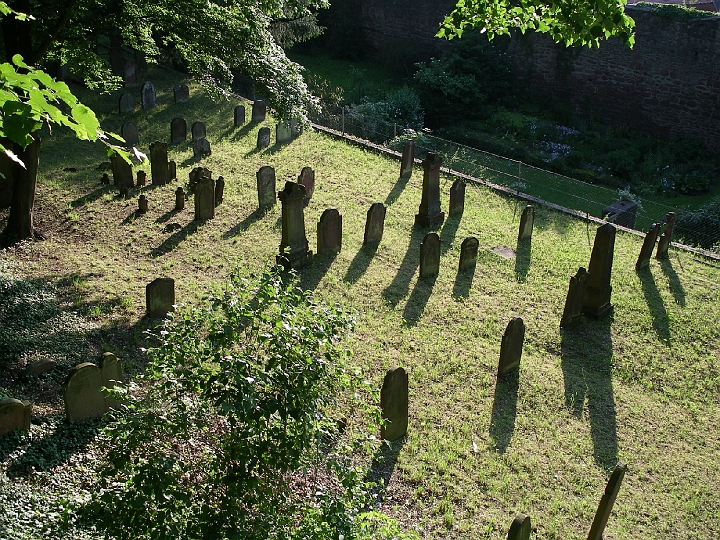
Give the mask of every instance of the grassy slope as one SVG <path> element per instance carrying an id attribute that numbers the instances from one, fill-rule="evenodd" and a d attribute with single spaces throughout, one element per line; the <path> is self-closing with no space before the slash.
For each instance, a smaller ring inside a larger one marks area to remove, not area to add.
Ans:
<path id="1" fill-rule="evenodd" d="M 159 92 L 160 108 L 135 114 L 144 150 L 153 139 L 167 140 L 172 116 L 206 121 L 213 152 L 203 163 L 226 180 L 225 200 L 212 221 L 198 225 L 192 221 L 192 200 L 182 213 L 172 212 L 177 184 L 146 190 L 151 212 L 136 217 L 137 199 L 122 201 L 100 184 L 96 164 L 103 159 L 101 150 L 61 136 L 45 140 L 38 197 L 39 223 L 50 239 L 3 254 L 28 278 L 38 278 L 58 287 L 61 309 L 74 312 L 96 330 L 79 356 L 91 356 L 104 348 L 118 351 L 127 361 L 130 374 L 140 368 L 145 284 L 158 276 L 175 277 L 178 302 L 194 302 L 236 264 L 259 270 L 275 257 L 280 237 L 279 206 L 265 214 L 256 213 L 255 171 L 266 163 L 276 167 L 279 187 L 307 164 L 316 170 L 317 188 L 305 215 L 310 248 L 315 250 L 315 225 L 324 208 L 337 207 L 343 216 L 343 251 L 334 259 L 317 260 L 302 272 L 303 283 L 327 301 L 337 301 L 360 312 L 360 323 L 349 345 L 378 387 L 386 369 L 400 364 L 411 371 L 410 433 L 399 450 L 383 508 L 426 537 L 503 538 L 515 512 L 531 514 L 538 538 L 585 538 L 611 466 L 620 458 L 630 466 L 605 536 L 616 539 L 720 537 L 718 401 L 720 394 L 720 291 L 717 268 L 675 250 L 667 263 L 652 262 L 650 270 L 639 277 L 633 270 L 641 239 L 618 234 L 613 275 L 614 316 L 601 321 L 587 320 L 563 335 L 557 327 L 570 275 L 589 260 L 594 227 L 538 208 L 529 265 L 496 255 L 495 246 L 515 247 L 520 205 L 485 189 L 468 187 L 463 218 L 448 219 L 439 232 L 442 242 L 441 272 L 435 283 L 417 280 L 418 248 L 424 233 L 411 228 L 420 198 L 421 171 L 417 168 L 407 185 L 398 180 L 398 162 L 314 133 L 307 133 L 289 145 L 260 152 L 254 149 L 258 126 L 232 129 L 232 103 L 215 105 L 201 96 L 184 105 L 172 105 L 171 91 Z M 528 328 L 519 379 L 496 383 L 495 376 L 501 334 L 512 316 L 522 316 Z M 86 440 L 70 458 L 49 459 L 40 475 L 19 476 L 6 489 L 21 491 L 65 474 L 65 481 L 82 482 Z M 384 239 L 376 251 L 361 248 L 365 213 L 375 200 L 389 203 Z M 456 277 L 460 244 L 467 235 L 478 236 L 481 248 L 475 275 Z M 37 429 L 46 438 L 73 437 L 59 421 L 62 405 L 48 398 L 38 411 L 52 421 Z M 30 384 L 15 384 L 19 360 L 3 359 L 4 381 L 18 394 L 33 392 Z M 183 180 L 194 165 L 187 143 L 171 149 Z M 2 448 L 2 469 L 18 464 L 27 440 L 19 438 L 15 448 Z M 62 372 L 38 377 L 50 396 L 58 387 Z M 107 114 L 115 110 L 115 100 L 90 104 Z M 103 121 L 108 128 L 119 130 L 120 119 L 114 114 Z M 442 179 L 443 208 L 447 208 L 449 178 Z M 68 166 L 77 167 L 78 173 L 62 172 Z"/>

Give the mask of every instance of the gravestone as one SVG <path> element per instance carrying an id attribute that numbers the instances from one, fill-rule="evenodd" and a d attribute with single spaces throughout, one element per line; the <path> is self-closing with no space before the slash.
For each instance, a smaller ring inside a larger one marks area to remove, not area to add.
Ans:
<path id="1" fill-rule="evenodd" d="M 195 158 L 198 159 L 202 158 L 202 157 L 211 155 L 211 151 L 210 144 L 208 140 L 203 138 L 193 140 L 193 153 Z"/>
<path id="2" fill-rule="evenodd" d="M 436 276 L 439 272 L 440 252 L 440 240 L 437 232 L 430 232 L 426 234 L 420 247 L 420 278 L 427 278 Z"/>
<path id="3" fill-rule="evenodd" d="M 676 212 L 669 212 L 666 216 L 665 226 L 663 232 L 658 241 L 658 245 L 656 253 L 656 259 L 663 259 L 668 258 L 668 250 L 672 237 L 674 226 L 676 219 Z"/>
<path id="4" fill-rule="evenodd" d="M 213 176 L 210 170 L 204 167 L 195 167 L 190 171 L 189 176 L 189 180 L 188 185 L 190 194 L 195 194 L 195 189 L 199 181 L 205 176 L 209 177 Z"/>
<path id="5" fill-rule="evenodd" d="M 513 521 L 507 536 L 507 540 L 529 540 L 531 532 L 531 521 L 529 517 L 523 514 L 518 514 Z"/>
<path id="6" fill-rule="evenodd" d="M 527 205 L 523 211 L 520 219 L 520 223 L 518 235 L 518 243 L 528 240 L 531 240 L 533 231 L 535 213 L 534 215 L 534 207 L 531 205 Z"/>
<path id="7" fill-rule="evenodd" d="M 588 268 L 588 276 L 585 289 L 583 311 L 595 317 L 602 317 L 608 314 L 614 308 L 610 302 L 612 289 L 610 284 L 611 278 L 616 230 L 613 224 L 607 223 L 597 229 L 596 235 Z"/>
<path id="8" fill-rule="evenodd" d="M 244 125 L 246 120 L 246 111 L 244 105 L 237 105 L 234 109 L 234 126 L 237 127 Z"/>
<path id="9" fill-rule="evenodd" d="M 320 220 L 317 227 L 317 251 L 318 255 L 322 255 L 330 253 L 336 253 L 341 251 L 342 239 L 342 218 L 337 209 L 326 209 L 321 216 Z"/>
<path id="10" fill-rule="evenodd" d="M 16 430 L 20 430 L 29 431 L 31 427 L 32 409 L 32 403 L 11 398 L 0 400 L 0 437 Z"/>
<path id="11" fill-rule="evenodd" d="M 151 82 L 147 81 L 142 85 L 141 96 L 142 108 L 146 110 L 154 108 L 156 105 L 156 91 L 154 86 Z"/>
<path id="12" fill-rule="evenodd" d="M 406 142 L 403 148 L 401 161 L 400 178 L 410 178 L 412 174 L 414 164 L 415 142 L 412 140 Z"/>
<path id="13" fill-rule="evenodd" d="M 225 182 L 223 176 L 219 176 L 215 184 L 215 206 L 217 206 L 223 202 Z"/>
<path id="14" fill-rule="evenodd" d="M 192 124 L 191 131 L 193 140 L 196 140 L 206 138 L 206 126 L 204 122 L 197 121 Z"/>
<path id="15" fill-rule="evenodd" d="M 282 208 L 282 236 L 277 263 L 286 267 L 297 268 L 301 266 L 310 259 L 312 253 L 308 248 L 308 242 L 306 237 L 304 219 L 304 207 L 305 189 L 303 185 L 293 182 L 287 182 L 283 190 L 278 193 Z"/>
<path id="16" fill-rule="evenodd" d="M 461 272 L 467 269 L 475 269 L 479 247 L 479 242 L 477 238 L 473 237 L 467 237 L 462 241 L 458 271 Z"/>
<path id="17" fill-rule="evenodd" d="M 627 467 L 623 462 L 618 462 L 612 473 L 600 502 L 588 536 L 588 540 L 602 540 L 604 531 L 626 472 Z"/>
<path id="18" fill-rule="evenodd" d="M 303 129 L 303 125 L 298 118 L 291 118 L 290 123 L 291 134 L 293 139 L 299 137 L 302 133 Z"/>
<path id="19" fill-rule="evenodd" d="M 602 209 L 602 215 L 607 222 L 614 223 L 621 226 L 633 229 L 635 225 L 636 214 L 638 206 L 635 202 L 624 200 L 620 200 Z"/>
<path id="20" fill-rule="evenodd" d="M 137 172 L 137 179 L 136 186 L 139 188 L 144 187 L 146 184 L 146 173 L 144 170 L 140 170 L 138 171 Z"/>
<path id="21" fill-rule="evenodd" d="M 123 82 L 126 86 L 132 84 L 137 84 L 137 78 L 136 67 L 135 63 L 130 60 L 126 60 L 124 64 L 123 75 Z"/>
<path id="22" fill-rule="evenodd" d="M 276 143 L 280 144 L 288 142 L 292 140 L 292 134 L 291 127 L 289 121 L 280 121 L 276 126 Z"/>
<path id="23" fill-rule="evenodd" d="M 465 192 L 466 185 L 464 181 L 460 179 L 456 179 L 453 183 L 450 189 L 449 215 L 460 215 L 464 212 Z"/>
<path id="24" fill-rule="evenodd" d="M 134 112 L 135 108 L 135 97 L 131 94 L 126 92 L 126 93 L 121 94 L 119 101 L 119 110 L 120 114 L 129 113 Z"/>
<path id="25" fill-rule="evenodd" d="M 207 174 L 203 174 L 195 186 L 194 195 L 195 220 L 205 220 L 214 218 L 215 208 L 215 182 L 211 177 L 209 172 L 206 168 Z"/>
<path id="26" fill-rule="evenodd" d="M 252 113 L 251 122 L 261 122 L 265 120 L 266 116 L 266 105 L 264 101 L 260 100 L 255 100 L 252 107 Z"/>
<path id="27" fill-rule="evenodd" d="M 123 381 L 123 373 L 121 363 L 114 353 L 108 352 L 104 352 L 99 361 L 99 366 L 102 378 L 102 385 L 106 388 L 112 388 Z M 116 399 L 105 396 L 105 400 L 107 408 L 116 408 L 120 405 Z"/>
<path id="28" fill-rule="evenodd" d="M 380 202 L 376 202 L 371 205 L 367 213 L 366 223 L 363 244 L 366 245 L 378 244 L 382 239 L 384 231 L 384 223 L 386 215 L 386 206 Z"/>
<path id="29" fill-rule="evenodd" d="M 175 144 L 183 142 L 187 139 L 187 124 L 185 119 L 181 117 L 175 117 L 171 122 L 171 144 Z"/>
<path id="30" fill-rule="evenodd" d="M 148 317 L 155 318 L 164 318 L 169 312 L 174 311 L 175 297 L 175 286 L 174 279 L 170 278 L 157 278 L 146 285 L 146 312 Z"/>
<path id="31" fill-rule="evenodd" d="M 262 149 L 267 148 L 270 144 L 270 136 L 271 138 L 270 127 L 264 126 L 259 129 L 257 137 L 257 149 Z"/>
<path id="32" fill-rule="evenodd" d="M 170 160 L 168 164 L 169 176 L 170 181 L 177 179 L 177 165 L 175 161 L 174 160 Z"/>
<path id="33" fill-rule="evenodd" d="M 52 370 L 57 366 L 57 362 L 52 359 L 45 358 L 31 363 L 27 365 L 21 370 L 20 375 L 21 377 L 25 377 L 32 374 L 40 374 Z"/>
<path id="34" fill-rule="evenodd" d="M 180 211 L 184 209 L 185 205 L 185 193 L 183 187 L 178 187 L 175 193 L 175 210 Z"/>
<path id="35" fill-rule="evenodd" d="M 501 341 L 500 356 L 497 376 L 500 377 L 509 372 L 519 368 L 520 364 L 523 347 L 525 331 L 525 325 L 523 321 L 520 317 L 514 317 L 509 322 L 504 333 Z"/>
<path id="36" fill-rule="evenodd" d="M 275 169 L 271 166 L 266 165 L 259 169 L 256 174 L 259 208 L 263 208 L 275 205 L 276 201 L 276 180 Z"/>
<path id="37" fill-rule="evenodd" d="M 148 202 L 148 201 L 145 195 L 144 194 L 139 196 L 138 203 L 138 209 L 139 213 L 143 214 L 147 213 L 148 209 L 149 209 Z"/>
<path id="38" fill-rule="evenodd" d="M 384 378 L 380 399 L 381 410 L 384 423 L 381 428 L 381 438 L 385 440 L 392 441 L 401 438 L 407 434 L 409 410 L 409 379 L 408 374 L 401 366 L 388 371 Z"/>
<path id="39" fill-rule="evenodd" d="M 94 363 L 86 362 L 76 366 L 71 370 L 62 387 L 66 415 L 69 422 L 78 422 L 95 418 L 102 416 L 107 410 L 105 397 L 100 389 L 104 385 L 101 370 Z"/>
<path id="40" fill-rule="evenodd" d="M 128 122 L 124 122 L 121 128 L 121 135 L 124 140 L 127 147 L 135 146 L 139 144 L 139 137 L 137 128 L 136 124 L 130 121 L 126 121 Z"/>
<path id="41" fill-rule="evenodd" d="M 660 223 L 653 223 L 650 229 L 646 235 L 643 242 L 635 267 L 637 272 L 648 267 L 658 236 L 663 225 Z"/>
<path id="42" fill-rule="evenodd" d="M 109 185 L 111 182 L 108 174 L 104 172 L 101 178 L 101 183 L 104 185 Z"/>
<path id="43" fill-rule="evenodd" d="M 175 103 L 183 103 L 189 101 L 190 96 L 189 95 L 189 87 L 186 85 L 179 85 L 174 87 L 174 99 Z"/>
<path id="44" fill-rule="evenodd" d="M 123 158 L 116 154 L 111 157 L 111 162 L 113 177 L 113 183 L 120 188 L 128 188 L 133 186 L 133 175 L 132 166 L 123 159 Z"/>
<path id="45" fill-rule="evenodd" d="M 585 293 L 586 284 L 588 276 L 585 268 L 580 267 L 576 275 L 571 277 L 565 304 L 560 324 L 561 328 L 565 327 L 582 315 Z"/>
<path id="46" fill-rule="evenodd" d="M 444 221 L 444 213 L 440 211 L 440 198 L 439 177 L 442 158 L 438 154 L 432 153 L 428 153 L 426 158 L 422 161 L 423 169 L 423 177 L 422 198 L 418 213 L 415 217 L 415 225 L 425 227 L 439 225 Z"/>
<path id="47" fill-rule="evenodd" d="M 168 147 L 167 143 L 156 141 L 150 145 L 151 179 L 152 185 L 164 185 L 170 182 L 168 156 Z"/>
<path id="48" fill-rule="evenodd" d="M 311 167 L 303 167 L 300 174 L 298 178 L 298 183 L 302 184 L 305 188 L 306 192 L 305 197 L 305 203 L 307 204 L 311 199 L 314 193 L 315 185 L 315 173 Z"/>

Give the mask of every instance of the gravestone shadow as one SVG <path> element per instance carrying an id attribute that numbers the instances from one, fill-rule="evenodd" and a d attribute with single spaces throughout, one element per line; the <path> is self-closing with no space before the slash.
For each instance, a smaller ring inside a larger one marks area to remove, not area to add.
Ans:
<path id="1" fill-rule="evenodd" d="M 503 454 L 509 445 L 514 432 L 517 410 L 517 404 L 520 374 L 518 368 L 497 379 L 495 388 L 489 433 L 490 438 L 497 452 Z"/>
<path id="2" fill-rule="evenodd" d="M 670 258 L 660 259 L 660 265 L 664 274 L 668 278 L 671 291 L 678 305 L 685 308 L 686 300 L 686 294 L 679 278 L 674 268 Z"/>
<path id="3" fill-rule="evenodd" d="M 461 215 L 456 216 L 451 216 L 447 218 L 440 233 L 440 242 L 441 254 L 446 253 L 452 245 L 456 235 L 461 219 Z"/>
<path id="4" fill-rule="evenodd" d="M 270 207 L 263 208 L 257 208 L 242 221 L 221 235 L 223 239 L 229 239 L 246 230 L 254 223 L 256 222 L 266 215 L 270 211 Z"/>
<path id="5" fill-rule="evenodd" d="M 161 243 L 160 245 L 151 250 L 151 257 L 157 257 L 168 253 L 174 249 L 184 240 L 189 236 L 193 234 L 202 226 L 203 222 L 201 221 L 194 220 L 175 232 Z"/>
<path id="6" fill-rule="evenodd" d="M 182 211 L 175 208 L 171 210 L 166 212 L 155 220 L 155 223 L 164 223 L 168 221 L 173 217 Z"/>
<path id="7" fill-rule="evenodd" d="M 389 206 L 396 202 L 404 190 L 411 177 L 412 176 L 400 176 L 392 188 L 385 201 L 385 206 Z"/>
<path id="8" fill-rule="evenodd" d="M 412 292 L 406 304 L 403 314 L 403 326 L 415 326 L 422 315 L 433 290 L 436 280 L 436 276 L 423 278 L 418 279 Z"/>
<path id="9" fill-rule="evenodd" d="M 337 253 L 327 253 L 329 254 L 314 255 L 310 264 L 308 264 L 297 270 L 300 277 L 300 287 L 304 290 L 314 290 L 330 268 L 337 257 Z"/>
<path id="10" fill-rule="evenodd" d="M 71 208 L 75 208 L 86 205 L 99 199 L 114 188 L 110 185 L 104 185 L 101 187 L 96 189 L 90 193 L 87 194 L 72 201 L 70 204 Z"/>
<path id="11" fill-rule="evenodd" d="M 653 327 L 659 339 L 667 344 L 671 337 L 668 313 L 658 289 L 653 275 L 649 268 L 645 268 L 636 274 L 641 282 L 642 290 L 651 314 Z"/>
<path id="12" fill-rule="evenodd" d="M 399 266 L 396 274 L 391 283 L 383 290 L 382 295 L 385 300 L 395 308 L 402 298 L 406 296 L 409 290 L 409 285 L 419 265 L 420 257 L 420 245 L 427 231 L 426 229 L 421 229 L 413 227 L 411 233 L 407 250 Z"/>
<path id="13" fill-rule="evenodd" d="M 518 241 L 515 260 L 515 274 L 518 282 L 526 282 L 531 260 L 532 244 L 532 238 L 520 241 Z"/>
<path id="14" fill-rule="evenodd" d="M 459 271 L 458 271 L 453 289 L 452 296 L 455 301 L 461 301 L 468 298 L 471 287 L 474 279 L 475 267 Z"/>
<path id="15" fill-rule="evenodd" d="M 398 457 L 405 443 L 406 436 L 394 441 L 383 441 L 381 447 L 376 451 L 370 468 L 366 474 L 364 480 L 376 484 L 372 491 L 373 494 L 379 497 L 382 495 L 382 491 L 388 486 L 394 472 L 397 462 Z M 379 485 L 382 481 L 382 487 Z"/>
<path id="16" fill-rule="evenodd" d="M 359 249 L 348 268 L 343 279 L 346 283 L 354 284 L 362 277 L 369 267 L 378 249 L 379 244 L 371 244 L 369 245 L 364 245 Z"/>

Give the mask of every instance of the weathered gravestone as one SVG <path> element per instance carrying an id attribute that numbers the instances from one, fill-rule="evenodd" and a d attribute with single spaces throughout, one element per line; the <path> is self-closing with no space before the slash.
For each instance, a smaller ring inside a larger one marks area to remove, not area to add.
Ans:
<path id="1" fill-rule="evenodd" d="M 403 148 L 401 161 L 400 178 L 410 178 L 412 174 L 414 164 L 415 142 L 412 140 L 406 142 Z"/>
<path id="2" fill-rule="evenodd" d="M 531 240 L 532 236 L 535 216 L 533 205 L 527 205 L 523 211 L 520 220 L 518 236 L 518 243 L 528 240 Z"/>
<path id="3" fill-rule="evenodd" d="M 150 145 L 151 179 L 153 185 L 164 185 L 170 182 L 168 155 L 168 147 L 167 143 L 156 141 Z"/>
<path id="4" fill-rule="evenodd" d="M 194 191 L 194 198 L 195 220 L 205 220 L 214 218 L 215 210 L 215 181 L 211 178 L 210 171 L 205 169 L 199 180 L 195 186 Z"/>
<path id="5" fill-rule="evenodd" d="M 326 209 L 321 216 L 317 228 L 317 251 L 318 255 L 322 255 L 330 253 L 336 253 L 341 251 L 342 239 L 342 218 L 337 209 Z"/>
<path id="6" fill-rule="evenodd" d="M 302 134 L 303 128 L 303 124 L 296 118 L 291 118 L 290 122 L 290 126 L 292 138 L 297 138 Z"/>
<path id="7" fill-rule="evenodd" d="M 400 438 L 407 434 L 409 410 L 409 379 L 408 374 L 401 366 L 388 371 L 384 379 L 380 399 L 380 403 L 382 415 L 384 422 L 381 428 L 381 438 L 385 440 L 392 441 Z"/>
<path id="8" fill-rule="evenodd" d="M 175 193 L 176 198 L 175 199 L 175 210 L 180 211 L 184 209 L 185 205 L 185 193 L 183 187 L 178 187 Z"/>
<path id="9" fill-rule="evenodd" d="M 204 122 L 197 121 L 192 124 L 191 129 L 192 136 L 193 140 L 196 140 L 206 138 L 206 126 Z"/>
<path id="10" fill-rule="evenodd" d="M 656 259 L 663 259 L 668 257 L 668 249 L 671 242 L 674 226 L 676 219 L 676 212 L 669 212 L 666 216 L 666 220 L 664 230 L 659 239 L 656 254 Z"/>
<path id="11" fill-rule="evenodd" d="M 585 268 L 580 267 L 576 275 L 571 277 L 565 304 L 560 324 L 561 328 L 565 327 L 582 315 L 586 284 L 588 276 Z"/>
<path id="12" fill-rule="evenodd" d="M 288 142 L 292 140 L 292 133 L 290 123 L 289 121 L 280 121 L 276 126 L 276 143 L 280 144 Z"/>
<path id="13" fill-rule="evenodd" d="M 174 87 L 174 99 L 175 103 L 183 103 L 189 101 L 190 96 L 189 95 L 189 87 L 186 85 L 179 85 Z"/>
<path id="14" fill-rule="evenodd" d="M 266 165 L 260 168 L 256 173 L 259 208 L 263 208 L 275 205 L 276 201 L 276 178 L 275 169 L 271 166 Z"/>
<path id="15" fill-rule="evenodd" d="M 134 62 L 130 60 L 126 60 L 124 64 L 123 75 L 123 82 L 126 86 L 137 83 L 137 79 L 136 66 Z"/>
<path id="16" fill-rule="evenodd" d="M 259 129 L 257 137 L 257 143 L 256 145 L 257 149 L 262 149 L 267 148 L 270 144 L 270 139 L 271 135 L 270 128 L 266 126 L 264 126 Z"/>
<path id="17" fill-rule="evenodd" d="M 523 514 L 518 514 L 513 521 L 507 536 L 507 540 L 529 540 L 531 532 L 531 522 L 530 517 Z"/>
<path id="18" fill-rule="evenodd" d="M 143 194 L 139 196 L 138 203 L 138 209 L 139 213 L 143 214 L 147 213 L 149 208 L 148 201 L 145 195 Z"/>
<path id="19" fill-rule="evenodd" d="M 440 252 L 440 239 L 437 233 L 430 232 L 426 234 L 420 247 L 420 278 L 427 278 L 437 276 L 439 272 Z"/>
<path id="20" fill-rule="evenodd" d="M 287 182 L 283 190 L 277 194 L 282 206 L 282 238 L 277 259 L 277 263 L 285 267 L 296 268 L 301 266 L 309 260 L 312 254 L 308 247 L 308 242 L 306 237 L 304 219 L 304 207 L 305 189 L 303 185 L 293 182 Z"/>
<path id="21" fill-rule="evenodd" d="M 150 283 L 146 285 L 146 312 L 149 317 L 154 318 L 164 318 L 169 312 L 174 311 L 175 299 L 175 286 L 174 279 L 170 278 L 157 278 Z"/>
<path id="22" fill-rule="evenodd" d="M 415 225 L 424 227 L 438 225 L 444 221 L 444 212 L 440 212 L 440 198 L 439 177 L 442 158 L 438 154 L 432 153 L 428 153 L 426 158 L 422 161 L 423 169 L 423 177 L 422 198 L 418 213 L 415 217 Z"/>
<path id="23" fill-rule="evenodd" d="M 88 362 L 77 365 L 70 372 L 62 387 L 67 419 L 71 422 L 78 422 L 95 418 L 102 416 L 109 408 L 117 405 L 116 401 L 107 397 L 100 388 L 115 386 L 116 382 L 122 382 L 122 372 L 119 361 L 111 354 L 112 359 L 101 358 L 100 367 Z"/>
<path id="24" fill-rule="evenodd" d="M 638 205 L 634 202 L 625 200 L 620 200 L 602 209 L 602 215 L 606 221 L 628 228 L 634 228 Z"/>
<path id="25" fill-rule="evenodd" d="M 146 184 L 146 172 L 143 170 L 138 170 L 137 173 L 136 178 L 137 176 L 136 186 L 139 188 L 144 187 Z"/>
<path id="26" fill-rule="evenodd" d="M 31 363 L 26 365 L 21 371 L 19 375 L 23 378 L 32 374 L 40 374 L 53 369 L 56 367 L 57 363 L 55 360 L 46 358 Z"/>
<path id="27" fill-rule="evenodd" d="M 151 82 L 147 81 L 142 85 L 141 96 L 142 108 L 147 110 L 156 107 L 156 91 L 154 86 Z"/>
<path id="28" fill-rule="evenodd" d="M 119 110 L 120 114 L 129 113 L 134 112 L 135 106 L 135 97 L 131 94 L 126 92 L 126 93 L 121 94 L 119 101 Z"/>
<path id="29" fill-rule="evenodd" d="M 225 182 L 223 176 L 219 176 L 215 184 L 215 205 L 217 206 L 223 202 Z"/>
<path id="30" fill-rule="evenodd" d="M 211 151 L 210 144 L 208 140 L 204 138 L 198 139 L 193 139 L 193 153 L 195 158 L 198 159 L 202 158 L 202 157 L 211 155 Z"/>
<path id="31" fill-rule="evenodd" d="M 175 117 L 171 122 L 171 144 L 175 144 L 183 142 L 187 139 L 187 124 L 185 119 L 181 117 Z"/>
<path id="32" fill-rule="evenodd" d="M 314 193 L 315 185 L 315 173 L 311 167 L 303 167 L 298 178 L 298 182 L 304 186 L 306 191 L 305 196 L 305 203 L 307 204 L 311 199 Z"/>
<path id="33" fill-rule="evenodd" d="M 468 269 L 475 269 L 479 247 L 479 242 L 477 238 L 473 237 L 468 237 L 463 240 L 461 247 L 458 272 Z"/>
<path id="34" fill-rule="evenodd" d="M 121 128 L 121 135 L 124 140 L 127 147 L 135 146 L 139 144 L 139 137 L 138 130 L 136 124 L 130 121 L 126 121 L 128 122 L 124 122 Z"/>
<path id="35" fill-rule="evenodd" d="M 604 531 L 610 516 L 613 507 L 626 472 L 627 467 L 623 462 L 618 462 L 612 473 L 600 502 L 588 536 L 588 540 L 602 540 Z"/>
<path id="36" fill-rule="evenodd" d="M 169 179 L 174 181 L 177 177 L 177 165 L 175 161 L 174 160 L 170 160 L 168 164 L 169 175 Z"/>
<path id="37" fill-rule="evenodd" d="M 649 266 L 649 264 L 655 244 L 662 228 L 662 224 L 654 222 L 645 237 L 635 266 L 637 272 Z"/>
<path id="38" fill-rule="evenodd" d="M 123 158 L 116 154 L 111 157 L 111 162 L 113 178 L 113 183 L 120 188 L 127 188 L 133 186 L 133 173 L 131 165 L 124 160 Z"/>
<path id="39" fill-rule="evenodd" d="M 610 285 L 615 244 L 616 228 L 611 223 L 606 223 L 597 229 L 589 266 L 583 306 L 583 311 L 595 317 L 603 317 L 613 310 L 613 306 L 610 302 L 612 289 Z"/>
<path id="40" fill-rule="evenodd" d="M 114 353 L 106 352 L 99 359 L 99 366 L 102 378 L 102 385 L 106 388 L 110 388 L 123 381 L 123 373 L 121 363 Z M 106 406 L 109 408 L 115 408 L 119 406 L 118 401 L 106 395 L 105 400 Z"/>
<path id="41" fill-rule="evenodd" d="M 366 245 L 378 244 L 382 239 L 384 231 L 384 223 L 386 215 L 386 206 L 380 202 L 376 202 L 371 205 L 367 213 L 366 223 L 363 244 Z"/>
<path id="42" fill-rule="evenodd" d="M 7 434 L 16 430 L 20 430 L 29 431 L 31 427 L 32 409 L 32 403 L 11 398 L 0 400 L 0 436 Z"/>
<path id="43" fill-rule="evenodd" d="M 449 215 L 460 215 L 464 212 L 465 192 L 466 185 L 464 181 L 460 179 L 456 179 L 453 183 L 450 189 Z"/>
<path id="44" fill-rule="evenodd" d="M 266 105 L 264 101 L 260 100 L 255 100 L 252 107 L 252 113 L 251 122 L 261 122 L 265 120 L 266 116 Z"/>
<path id="45" fill-rule="evenodd" d="M 241 126 L 245 123 L 246 119 L 246 111 L 244 105 L 237 105 L 234 109 L 234 126 L 237 127 Z"/>
<path id="46" fill-rule="evenodd" d="M 501 377 L 505 374 L 511 371 L 519 368 L 523 349 L 525 330 L 525 325 L 523 321 L 520 317 L 515 317 L 510 320 L 502 337 L 497 377 Z"/>

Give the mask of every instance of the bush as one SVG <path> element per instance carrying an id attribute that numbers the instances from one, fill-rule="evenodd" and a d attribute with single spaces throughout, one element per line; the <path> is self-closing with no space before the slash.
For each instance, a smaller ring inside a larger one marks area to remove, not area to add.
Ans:
<path id="1" fill-rule="evenodd" d="M 404 129 L 419 130 L 423 128 L 424 113 L 421 106 L 419 98 L 415 92 L 406 85 L 388 93 L 382 101 L 367 101 L 357 105 L 348 106 L 347 122 L 349 126 L 346 130 L 365 139 L 380 143 L 392 138 L 396 135 L 396 132 Z"/>
<path id="2" fill-rule="evenodd" d="M 678 214 L 674 230 L 674 234 L 679 240 L 688 245 L 696 246 L 720 252 L 720 196 L 717 196 L 695 211 L 688 210 L 680 211 Z"/>

